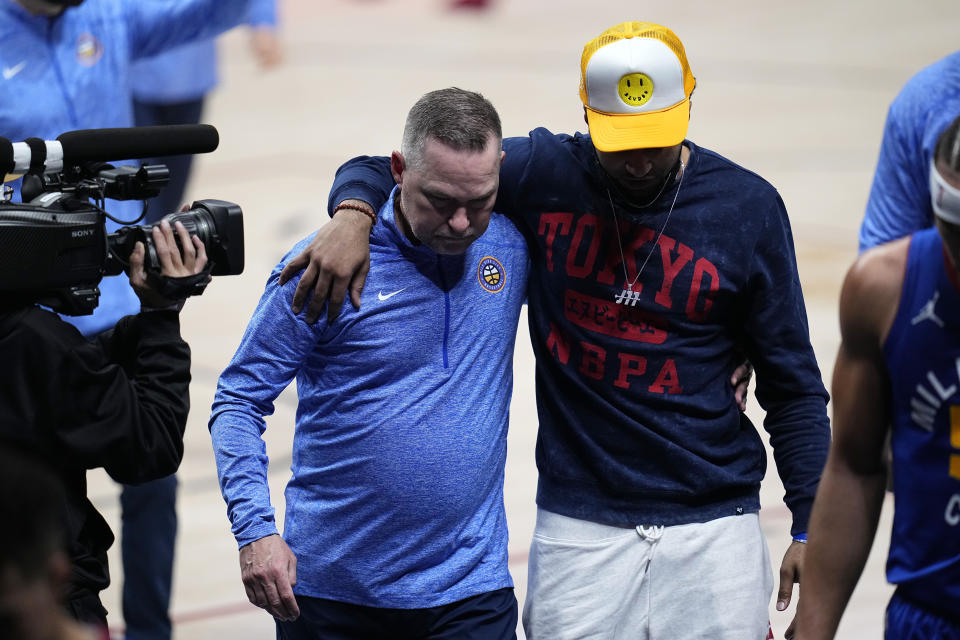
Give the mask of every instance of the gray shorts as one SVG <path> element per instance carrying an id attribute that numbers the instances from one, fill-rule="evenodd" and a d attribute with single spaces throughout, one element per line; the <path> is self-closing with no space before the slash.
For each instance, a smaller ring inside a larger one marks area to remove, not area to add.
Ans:
<path id="1" fill-rule="evenodd" d="M 539 509 L 529 558 L 527 594 L 523 612 L 523 627 L 528 640 L 601 639 L 657 640 L 661 639 L 762 640 L 767 637 L 769 621 L 768 608 L 773 589 L 773 578 L 767 546 L 756 514 L 725 517 L 704 523 L 670 526 L 638 526 L 632 529 L 616 527 L 578 520 Z"/>

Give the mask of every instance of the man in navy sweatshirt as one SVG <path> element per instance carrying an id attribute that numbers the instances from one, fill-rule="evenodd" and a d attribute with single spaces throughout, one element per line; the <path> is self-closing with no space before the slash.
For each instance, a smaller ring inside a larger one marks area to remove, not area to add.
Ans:
<path id="1" fill-rule="evenodd" d="M 680 39 L 661 25 L 635 22 L 619 24 L 587 43 L 582 54 L 580 93 L 590 134 L 558 135 L 541 128 L 524 137 L 507 139 L 496 208 L 512 218 L 530 247 L 529 322 L 535 356 L 539 429 L 536 455 L 539 472 L 537 524 L 531 549 L 524 626 L 529 638 L 764 638 L 768 629 L 767 609 L 773 586 L 768 553 L 758 520 L 760 484 L 766 469 L 765 449 L 758 432 L 738 407 L 728 377 L 744 352 L 757 368 L 757 394 L 793 519 L 791 544 L 781 564 L 777 609 L 785 609 L 800 575 L 809 511 L 829 446 L 828 399 L 811 345 L 787 212 L 777 191 L 761 177 L 685 139 L 694 80 Z M 308 291 L 315 290 L 310 316 L 330 294 L 330 316 L 348 288 L 355 305 L 363 283 L 365 238 L 370 221 L 356 210 L 339 212 L 283 274 L 288 278 L 308 264 L 293 303 L 300 308 Z M 329 201 L 360 208 L 380 205 L 392 184 L 383 158 L 358 158 L 339 170 Z"/>
<path id="2" fill-rule="evenodd" d="M 503 483 L 515 333 L 526 290 L 528 259 L 526 244 L 513 223 L 493 211 L 502 159 L 500 118 L 483 96 L 458 89 L 444 89 L 424 95 L 409 112 L 401 149 L 391 155 L 391 173 L 397 184 L 371 236 L 371 267 L 365 305 L 332 321 L 308 324 L 290 310 L 295 283 L 278 284 L 279 270 L 308 244 L 305 238 L 276 267 L 236 354 L 219 380 L 210 423 L 221 486 L 239 548 L 242 575 L 249 599 L 276 617 L 279 638 L 515 638 L 517 605 L 508 568 Z M 267 463 L 262 435 L 275 398 L 296 377 L 298 404 L 291 480 L 287 484 L 283 538 L 278 535 L 266 480 Z"/>

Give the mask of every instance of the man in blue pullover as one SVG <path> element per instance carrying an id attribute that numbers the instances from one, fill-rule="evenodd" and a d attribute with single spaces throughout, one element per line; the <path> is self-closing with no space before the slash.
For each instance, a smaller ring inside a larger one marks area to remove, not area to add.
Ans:
<path id="1" fill-rule="evenodd" d="M 308 244 L 305 238 L 276 266 L 235 356 L 220 378 L 209 422 L 221 486 L 238 546 L 243 580 L 250 601 L 277 617 L 278 638 L 515 638 L 517 607 L 508 566 L 503 484 L 515 333 L 526 290 L 528 258 L 524 239 L 508 219 L 492 212 L 502 159 L 500 119 L 491 104 L 477 94 L 453 88 L 426 93 L 409 112 L 400 149 L 389 160 L 397 186 L 381 210 L 371 236 L 371 267 L 365 305 L 332 321 L 308 324 L 290 310 L 295 283 L 278 284 L 279 271 Z M 279 537 L 269 496 L 263 432 L 275 398 L 296 377 L 298 400 L 292 471 L 287 487 L 283 538 Z"/>
<path id="2" fill-rule="evenodd" d="M 198 40 L 207 40 L 240 23 L 248 13 L 248 0 L 173 0 L 163 1 L 85 0 L 0 0 L 0 65 L 4 99 L 0 101 L 0 135 L 16 142 L 33 136 L 51 140 L 67 130 L 132 126 L 131 68 L 134 61 Z M 134 487 L 125 487 L 121 497 L 123 521 L 124 589 L 124 616 L 129 640 L 166 640 L 172 633 L 168 614 L 176 530 L 176 478 L 172 476 Z M 113 327 L 121 317 L 138 312 L 140 303 L 124 276 L 103 278 L 99 305 L 92 315 L 64 318 L 89 338 Z M 120 220 L 135 221 L 141 213 L 141 203 L 133 201 L 108 201 L 107 210 Z M 113 231 L 118 225 L 108 220 L 108 230 Z"/>
<path id="3" fill-rule="evenodd" d="M 744 351 L 757 368 L 757 391 L 792 520 L 793 541 L 781 564 L 777 609 L 785 609 L 800 575 L 809 512 L 829 443 L 826 394 L 810 341 L 789 222 L 777 190 L 759 176 L 685 139 L 694 80 L 680 39 L 661 25 L 634 22 L 616 25 L 585 45 L 581 61 L 581 97 L 591 135 L 559 135 L 537 128 L 528 137 L 507 138 L 496 209 L 511 217 L 528 240 L 532 262 L 529 289 L 529 322 L 537 369 L 538 443 L 538 519 L 531 548 L 524 626 L 529 638 L 764 638 L 773 577 L 757 515 L 767 456 L 758 432 L 738 407 L 728 377 Z M 289 278 L 309 262 L 294 302 L 299 309 L 319 272 L 311 311 L 330 293 L 331 308 L 348 286 L 336 273 L 360 273 L 349 286 L 354 305 L 363 282 L 363 247 L 369 223 L 362 213 L 348 209 L 337 214 L 283 274 Z M 381 158 L 360 158 L 340 169 L 329 201 L 361 208 L 382 202 L 392 183 Z"/>

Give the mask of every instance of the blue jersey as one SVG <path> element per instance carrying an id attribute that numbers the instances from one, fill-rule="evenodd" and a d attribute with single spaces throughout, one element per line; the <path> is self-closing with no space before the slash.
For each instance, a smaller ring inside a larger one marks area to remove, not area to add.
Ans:
<path id="1" fill-rule="evenodd" d="M 940 237 L 934 228 L 913 235 L 899 308 L 884 348 L 892 392 L 892 439 L 895 512 L 887 570 L 888 581 L 897 585 L 904 597 L 937 611 L 960 611 L 960 336 L 960 294 L 947 273 Z"/>
<path id="2" fill-rule="evenodd" d="M 298 560 L 296 594 L 385 608 L 423 608 L 441 605 L 512 585 L 507 565 L 507 531 L 502 492 L 515 334 L 526 288 L 528 257 L 523 239 L 509 220 L 494 213 L 486 232 L 461 256 L 441 256 L 424 246 L 413 246 L 396 226 L 391 205 L 385 206 L 371 236 L 371 266 L 359 311 L 348 304 L 331 325 L 324 318 L 310 326 L 290 310 L 296 279 L 278 287 L 276 279 L 284 263 L 302 250 L 307 240 L 297 245 L 274 271 L 235 356 L 220 378 L 210 424 L 220 479 L 235 537 L 240 546 L 277 532 L 266 481 L 267 462 L 261 435 L 275 398 L 296 377 L 298 398 L 291 479 L 287 486 L 284 537 Z"/>

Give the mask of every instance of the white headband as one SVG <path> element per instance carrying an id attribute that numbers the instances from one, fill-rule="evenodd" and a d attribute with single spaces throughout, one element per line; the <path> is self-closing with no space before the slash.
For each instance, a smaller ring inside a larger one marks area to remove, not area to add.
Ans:
<path id="1" fill-rule="evenodd" d="M 936 168 L 935 161 L 931 161 L 930 172 L 930 188 L 932 205 L 935 215 L 945 221 L 955 224 L 960 225 L 960 189 L 949 184 L 940 174 Z"/>

